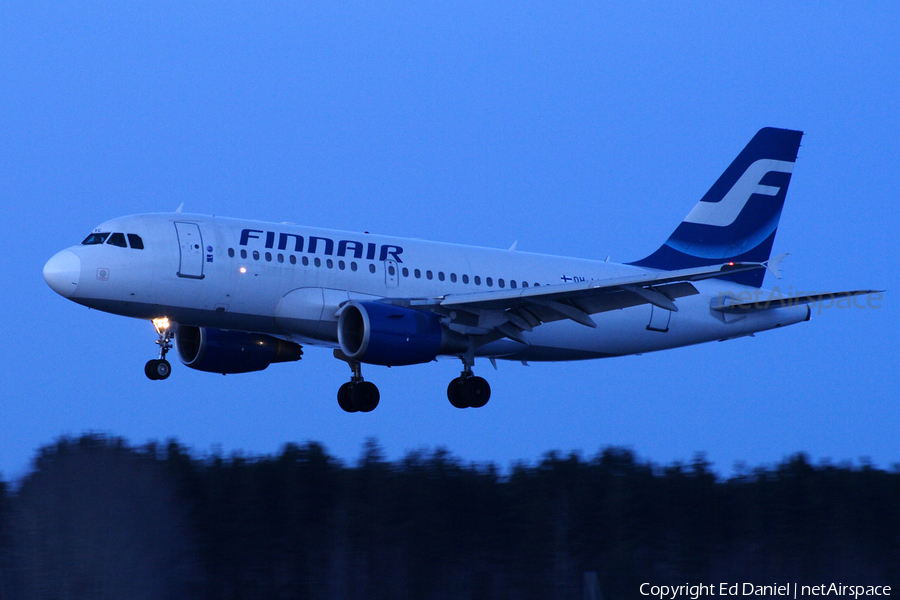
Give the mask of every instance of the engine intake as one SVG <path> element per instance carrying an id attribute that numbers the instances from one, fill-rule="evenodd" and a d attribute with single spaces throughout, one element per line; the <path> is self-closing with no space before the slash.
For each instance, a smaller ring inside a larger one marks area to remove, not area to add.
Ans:
<path id="1" fill-rule="evenodd" d="M 300 360 L 303 354 L 301 345 L 263 334 L 190 326 L 179 326 L 175 338 L 175 343 L 180 359 L 186 366 L 201 371 L 228 374 L 244 373 L 265 370 L 271 363 L 295 361 Z"/>
<path id="2" fill-rule="evenodd" d="M 347 357 L 364 363 L 388 366 L 399 366 L 431 362 L 440 353 L 450 352 L 452 347 L 459 351 L 464 351 L 464 342 L 455 339 L 451 332 L 442 327 L 439 316 L 431 313 L 374 302 L 351 302 L 343 307 L 338 321 L 338 340 L 342 351 Z"/>

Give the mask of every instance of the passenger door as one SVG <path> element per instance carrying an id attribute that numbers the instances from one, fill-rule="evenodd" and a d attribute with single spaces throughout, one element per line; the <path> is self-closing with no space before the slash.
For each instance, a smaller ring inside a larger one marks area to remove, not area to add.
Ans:
<path id="1" fill-rule="evenodd" d="M 203 256 L 203 241 L 198 223 L 180 222 L 175 222 L 175 225 L 180 247 L 180 263 L 177 275 L 186 278 L 203 279 Z"/>

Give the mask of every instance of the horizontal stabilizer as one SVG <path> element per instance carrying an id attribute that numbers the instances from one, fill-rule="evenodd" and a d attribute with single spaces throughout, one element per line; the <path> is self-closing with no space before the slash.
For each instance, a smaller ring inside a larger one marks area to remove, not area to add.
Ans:
<path id="1" fill-rule="evenodd" d="M 819 302 L 829 302 L 834 303 L 843 298 L 850 298 L 883 292 L 883 290 L 856 290 L 852 291 L 830 292 L 817 293 L 800 296 L 784 296 L 773 294 L 768 297 L 756 299 L 749 302 L 738 302 L 733 296 L 723 295 L 713 299 L 710 308 L 719 312 L 733 314 L 743 314 L 786 307 L 790 307 Z"/>

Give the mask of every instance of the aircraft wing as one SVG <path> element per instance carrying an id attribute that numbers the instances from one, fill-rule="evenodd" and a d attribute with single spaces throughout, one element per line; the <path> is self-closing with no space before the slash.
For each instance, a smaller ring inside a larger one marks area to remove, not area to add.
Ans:
<path id="1" fill-rule="evenodd" d="M 675 299 L 699 293 L 691 282 L 767 267 L 764 263 L 731 263 L 672 271 L 653 271 L 634 276 L 555 285 L 450 295 L 433 299 L 410 301 L 410 306 L 439 313 L 449 320 L 448 326 L 461 333 L 480 337 L 478 345 L 505 337 L 527 344 L 522 332 L 531 331 L 542 323 L 568 319 L 589 327 L 597 327 L 589 315 L 648 303 L 667 310 L 678 311 Z"/>

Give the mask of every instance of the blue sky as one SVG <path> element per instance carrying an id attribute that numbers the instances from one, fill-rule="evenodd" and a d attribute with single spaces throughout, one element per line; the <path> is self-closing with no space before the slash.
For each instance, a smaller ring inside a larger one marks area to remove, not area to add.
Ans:
<path id="1" fill-rule="evenodd" d="M 13 0 L 0 7 L 0 187 L 8 218 L 0 241 L 6 348 L 0 433 L 0 473 L 7 478 L 23 475 L 36 448 L 63 434 L 102 431 L 139 443 L 175 437 L 199 452 L 272 453 L 289 441 L 318 440 L 341 459 L 354 460 L 367 436 L 377 438 L 391 459 L 421 447 L 444 446 L 465 460 L 508 465 L 554 449 L 592 454 L 609 445 L 626 446 L 653 462 L 689 461 L 700 451 L 724 474 L 738 463 L 762 466 L 803 450 L 816 461 L 856 461 L 865 456 L 884 468 L 900 462 L 897 281 L 898 219 L 898 22 L 900 10 L 894 3 L 661 4 L 653 3 L 356 3 L 65 3 Z M 334 393 L 350 372 L 326 350 L 308 347 L 301 363 L 273 366 L 260 373 L 224 377 L 192 371 L 178 364 L 167 382 L 151 382 L 142 374 L 145 361 L 156 356 L 152 325 L 85 309 L 54 294 L 41 279 L 43 262 L 107 219 L 133 213 L 171 211 L 184 201 L 186 211 L 415 237 L 536 252 L 619 261 L 638 260 L 658 247 L 756 131 L 765 125 L 806 131 L 773 252 L 790 252 L 780 285 L 806 291 L 870 288 L 888 289 L 880 309 L 826 310 L 807 323 L 749 338 L 636 357 L 561 364 L 477 363 L 476 372 L 490 380 L 494 394 L 486 409 L 458 411 L 448 404 L 445 385 L 459 372 L 458 360 L 401 368 L 368 367 L 364 374 L 381 388 L 382 404 L 369 415 L 347 415 L 338 408 Z"/>

